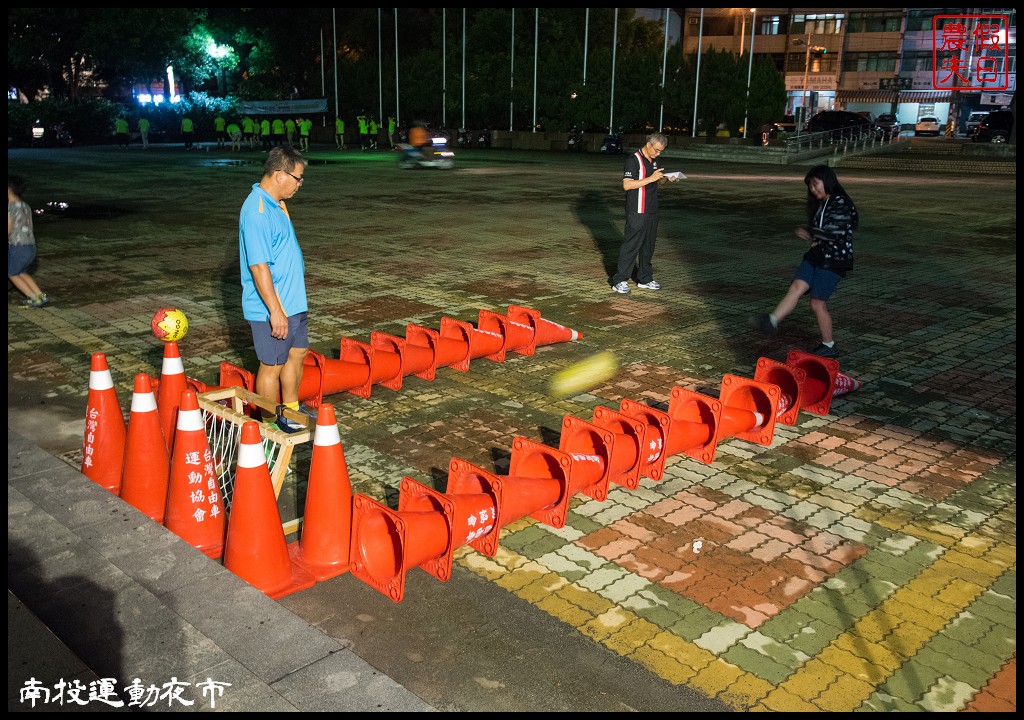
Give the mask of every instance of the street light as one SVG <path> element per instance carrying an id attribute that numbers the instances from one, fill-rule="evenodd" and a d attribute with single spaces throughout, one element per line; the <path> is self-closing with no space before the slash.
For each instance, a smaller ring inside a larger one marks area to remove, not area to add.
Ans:
<path id="1" fill-rule="evenodd" d="M 799 135 L 801 131 L 801 127 L 808 119 L 807 105 L 809 66 L 810 57 L 812 52 L 819 53 L 824 53 L 828 51 L 824 46 L 811 46 L 811 33 L 808 31 L 806 39 L 797 38 L 793 42 L 794 46 L 806 45 L 805 62 L 805 71 L 803 83 L 802 98 L 801 108 L 803 117 L 801 122 L 797 124 L 797 134 Z"/>

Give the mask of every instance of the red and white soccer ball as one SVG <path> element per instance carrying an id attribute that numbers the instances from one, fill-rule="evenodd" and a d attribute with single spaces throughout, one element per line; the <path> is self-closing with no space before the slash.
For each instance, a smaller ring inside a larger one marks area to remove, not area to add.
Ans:
<path id="1" fill-rule="evenodd" d="M 188 328 L 188 321 L 184 312 L 176 308 L 162 308 L 153 315 L 151 322 L 151 327 L 153 334 L 156 338 L 165 342 L 178 342 L 186 335 Z"/>

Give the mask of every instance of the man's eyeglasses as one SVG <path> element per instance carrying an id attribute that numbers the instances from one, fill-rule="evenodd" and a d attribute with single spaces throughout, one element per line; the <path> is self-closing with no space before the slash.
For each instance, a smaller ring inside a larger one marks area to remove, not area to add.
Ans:
<path id="1" fill-rule="evenodd" d="M 293 174 L 286 171 L 281 171 L 288 175 L 292 178 L 300 185 L 302 185 L 304 181 L 303 177 L 293 175 Z"/>
<path id="2" fill-rule="evenodd" d="M 655 155 L 659 155 L 664 152 L 665 147 L 659 148 L 658 148 L 653 145 L 649 145 L 650 151 L 651 153 Z"/>

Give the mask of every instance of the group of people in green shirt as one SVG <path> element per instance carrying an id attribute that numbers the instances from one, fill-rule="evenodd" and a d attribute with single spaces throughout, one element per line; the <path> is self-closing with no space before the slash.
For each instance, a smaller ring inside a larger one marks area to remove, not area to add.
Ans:
<path id="1" fill-rule="evenodd" d="M 123 148 L 127 148 L 131 139 L 129 133 L 129 122 L 126 116 L 120 114 L 115 121 L 115 136 L 118 146 Z M 150 121 L 144 116 L 139 116 L 136 127 L 144 149 L 149 149 L 149 142 L 148 138 L 151 125 Z"/>
<path id="2" fill-rule="evenodd" d="M 302 152 L 309 152 L 313 120 L 309 118 L 289 118 L 262 116 L 258 119 L 250 116 L 228 119 L 219 114 L 212 120 L 217 148 L 222 149 L 229 145 L 233 151 L 240 151 L 244 146 L 251 150 L 256 150 L 258 143 L 264 151 L 283 145 L 296 147 Z M 391 115 L 382 124 L 362 112 L 356 117 L 360 150 L 374 150 L 382 146 L 394 148 L 396 141 L 397 122 Z M 115 122 L 115 136 L 118 146 L 127 148 L 131 140 L 128 115 L 119 115 Z M 187 115 L 182 117 L 180 130 L 185 149 L 193 149 L 193 139 L 195 135 L 195 122 Z M 144 114 L 137 119 L 136 129 L 144 149 L 148 149 L 151 122 Z M 338 150 L 347 149 L 345 120 L 339 115 L 335 120 L 335 142 Z"/>
<path id="3" fill-rule="evenodd" d="M 378 150 L 378 140 L 380 132 L 385 129 L 385 125 L 378 123 L 372 116 L 368 117 L 364 111 L 357 116 L 360 150 Z M 386 129 L 386 135 L 389 146 L 393 148 L 395 143 L 396 120 L 393 116 L 387 118 Z M 339 149 L 343 149 L 344 143 L 344 122 L 339 115 L 336 121 L 336 141 Z"/>

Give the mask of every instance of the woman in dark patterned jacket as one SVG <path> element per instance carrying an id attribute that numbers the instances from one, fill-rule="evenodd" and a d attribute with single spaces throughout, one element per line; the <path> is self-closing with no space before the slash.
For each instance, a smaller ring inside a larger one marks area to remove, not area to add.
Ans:
<path id="1" fill-rule="evenodd" d="M 811 352 L 824 357 L 837 357 L 838 353 L 832 334 L 832 320 L 826 304 L 840 281 L 853 267 L 853 251 L 852 236 L 859 223 L 857 208 L 829 166 L 821 165 L 812 168 L 803 179 L 808 189 L 807 200 L 808 228 L 796 228 L 797 236 L 811 243 L 795 273 L 788 291 L 772 313 L 754 317 L 753 324 L 765 334 L 773 334 L 778 331 L 779 323 L 794 310 L 800 298 L 809 292 L 811 309 L 815 314 L 821 335 L 821 343 Z"/>

